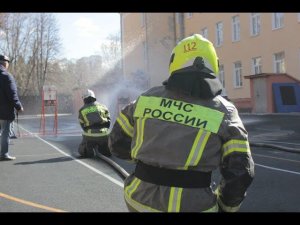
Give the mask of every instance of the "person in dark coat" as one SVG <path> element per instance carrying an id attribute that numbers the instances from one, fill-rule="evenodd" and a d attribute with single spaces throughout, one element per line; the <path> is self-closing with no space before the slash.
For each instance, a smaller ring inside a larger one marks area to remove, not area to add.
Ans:
<path id="1" fill-rule="evenodd" d="M 24 110 L 18 96 L 16 83 L 14 77 L 7 70 L 9 66 L 10 61 L 9 57 L 4 55 L 0 55 L 0 116 L 1 138 L 1 143 L 0 160 L 13 160 L 17 157 L 10 156 L 8 146 L 9 142 L 9 135 L 11 124 L 15 118 L 15 109 L 18 113 L 18 111 L 22 111 Z"/>

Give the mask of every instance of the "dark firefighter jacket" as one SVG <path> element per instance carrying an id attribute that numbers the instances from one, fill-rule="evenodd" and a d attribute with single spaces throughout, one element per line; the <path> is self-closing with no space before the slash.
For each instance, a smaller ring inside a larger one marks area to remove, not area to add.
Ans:
<path id="1" fill-rule="evenodd" d="M 4 66 L 0 65 L 0 120 L 14 120 L 15 118 L 15 113 L 14 109 L 19 110 L 23 107 L 19 99 L 17 91 L 15 80 L 11 74 L 7 72 L 7 71 Z"/>
<path id="2" fill-rule="evenodd" d="M 254 177 L 254 164 L 250 150 L 247 133 L 234 105 L 220 96 L 221 88 L 218 80 L 209 76 L 205 78 L 193 73 L 191 74 L 173 74 L 163 86 L 155 87 L 142 94 L 136 100 L 122 109 L 110 134 L 109 145 L 112 154 L 122 159 L 131 160 L 137 164 L 136 171 L 125 179 L 124 188 L 125 201 L 137 211 L 152 212 L 162 211 L 167 212 L 216 212 L 221 207 L 222 211 L 233 212 L 238 210 Z M 222 177 L 215 192 L 210 185 L 202 186 L 199 181 L 204 177 L 203 181 L 207 182 L 207 176 L 201 174 L 209 174 L 219 167 Z M 165 173 L 165 168 L 176 172 L 173 180 L 164 175 L 173 173 Z M 178 176 L 184 182 L 176 181 L 176 174 L 180 174 L 183 170 L 183 176 Z M 145 173 L 137 172 L 137 168 L 140 163 Z"/>
<path id="3" fill-rule="evenodd" d="M 93 137 L 98 137 L 107 135 L 110 124 L 110 115 L 108 110 L 106 106 L 101 104 L 96 101 L 84 105 L 79 111 L 79 115 L 78 118 L 81 126 L 83 130 L 83 134 L 84 136 Z"/>

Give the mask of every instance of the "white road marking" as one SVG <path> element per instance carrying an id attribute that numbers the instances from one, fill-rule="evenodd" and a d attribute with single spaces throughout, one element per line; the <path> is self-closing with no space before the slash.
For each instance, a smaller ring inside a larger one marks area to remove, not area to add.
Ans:
<path id="1" fill-rule="evenodd" d="M 265 143 L 278 143 L 282 144 L 295 145 L 299 145 L 300 147 L 300 143 L 287 142 L 283 142 L 273 141 L 263 140 L 265 141 L 260 141 L 258 142 Z"/>
<path id="2" fill-rule="evenodd" d="M 273 170 L 274 170 L 290 173 L 300 175 L 300 172 L 298 172 L 287 170 L 277 168 L 273 167 L 271 167 L 255 163 L 255 165 L 265 168 Z"/>
<path id="3" fill-rule="evenodd" d="M 276 159 L 279 160 L 288 161 L 298 163 L 300 163 L 300 161 L 298 160 L 293 160 L 289 159 L 281 158 L 270 156 L 260 154 L 252 153 L 252 155 L 261 157 L 270 158 Z"/>
<path id="4" fill-rule="evenodd" d="M 125 185 L 121 182 L 102 172 L 91 166 L 86 163 L 85 163 L 80 160 L 79 160 L 68 154 L 63 151 L 45 140 L 41 138 L 35 134 L 32 133 L 21 126 L 19 125 L 20 128 L 27 132 L 31 134 L 38 139 L 47 144 L 62 154 L 73 159 L 75 161 L 79 163 L 96 173 L 106 178 L 112 182 L 123 188 L 124 186 Z"/>
<path id="5" fill-rule="evenodd" d="M 121 187 L 124 187 L 124 184 L 113 178 L 104 173 L 89 165 L 81 161 L 66 153 L 60 149 L 43 139 L 27 130 L 21 126 L 19 125 L 21 129 L 22 129 L 29 133 L 38 139 L 52 147 L 59 152 L 66 156 L 71 158 L 75 161 L 79 163 L 93 171 L 100 175 L 101 175 L 114 183 Z M 273 167 L 263 165 L 255 163 L 255 165 L 265 168 L 278 171 L 290 173 L 300 175 L 300 172 L 291 171 Z"/>

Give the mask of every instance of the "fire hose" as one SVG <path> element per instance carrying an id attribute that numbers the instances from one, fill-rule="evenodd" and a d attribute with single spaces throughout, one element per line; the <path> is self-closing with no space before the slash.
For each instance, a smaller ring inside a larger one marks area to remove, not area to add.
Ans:
<path id="1" fill-rule="evenodd" d="M 124 179 L 129 176 L 129 174 L 125 169 L 108 157 L 105 156 L 98 152 L 96 153 L 99 158 L 103 160 L 111 166 L 114 170 L 118 172 L 119 176 L 120 174 L 124 181 Z M 300 150 L 298 149 L 287 147 L 272 144 L 258 143 L 250 143 L 250 146 L 255 147 L 262 147 L 271 148 L 283 151 L 295 153 L 300 153 Z"/>
<path id="2" fill-rule="evenodd" d="M 96 152 L 97 157 L 98 157 L 103 160 L 107 163 L 117 172 L 118 172 L 118 173 L 123 179 L 123 180 L 130 175 L 129 174 L 123 167 L 122 167 L 111 159 L 110 158 L 103 155 L 97 151 Z"/>
<path id="3" fill-rule="evenodd" d="M 103 160 L 107 163 L 124 179 L 129 176 L 129 174 L 125 169 L 108 157 L 107 157 L 96 151 L 96 156 Z M 262 143 L 256 143 L 250 142 L 250 146 L 255 147 L 262 147 L 271 148 L 283 151 L 294 153 L 300 153 L 300 151 L 299 149 L 282 146 L 278 145 Z M 18 112 L 16 112 L 16 119 L 18 130 L 18 135 L 20 138 L 20 133 L 18 119 Z"/>

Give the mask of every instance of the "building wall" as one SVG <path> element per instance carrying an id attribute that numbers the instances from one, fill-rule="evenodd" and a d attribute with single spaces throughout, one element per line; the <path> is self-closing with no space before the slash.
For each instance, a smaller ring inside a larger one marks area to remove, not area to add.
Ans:
<path id="1" fill-rule="evenodd" d="M 124 60 L 124 69 L 127 74 L 141 67 L 149 73 L 150 81 L 150 87 L 160 85 L 161 81 L 167 78 L 167 74 L 170 54 L 174 46 L 176 41 L 181 40 L 180 35 L 183 30 L 185 38 L 194 33 L 200 33 L 204 27 L 208 27 L 208 39 L 216 44 L 216 23 L 223 21 L 223 44 L 216 49 L 221 64 L 224 65 L 225 79 L 225 87 L 229 98 L 235 103 L 245 108 L 251 107 L 250 81 L 243 76 L 252 75 L 252 58 L 257 57 L 262 57 L 262 73 L 274 73 L 274 53 L 284 52 L 285 56 L 285 73 L 289 74 L 297 79 L 300 79 L 300 18 L 299 13 L 284 13 L 284 24 L 282 28 L 276 29 L 272 29 L 272 13 L 260 13 L 260 34 L 256 36 L 251 36 L 250 23 L 250 17 L 251 13 L 193 13 L 188 15 L 188 13 L 146 13 L 147 17 L 147 29 L 140 27 L 141 13 L 123 13 L 127 14 L 123 21 L 124 23 L 123 37 L 124 45 L 134 50 Z M 239 60 L 242 64 L 242 77 L 243 83 L 242 87 L 234 87 L 234 67 L 233 63 Z M 237 15 L 240 17 L 240 41 L 232 42 L 232 17 Z M 142 63 L 142 47 L 132 40 L 143 40 L 148 42 L 148 68 Z M 183 14 L 183 25 L 179 24 L 174 17 Z M 172 31 L 172 17 L 175 24 Z M 132 41 L 135 45 L 131 45 Z"/>
<path id="2" fill-rule="evenodd" d="M 300 44 L 300 23 L 297 18 L 298 14 L 296 13 L 284 13 L 284 27 L 272 31 L 272 13 L 260 13 L 261 17 L 261 33 L 257 36 L 250 36 L 250 13 L 193 13 L 192 17 L 188 19 L 185 19 L 185 24 L 186 34 L 199 33 L 204 27 L 208 27 L 208 39 L 212 41 L 215 45 L 216 34 L 215 27 L 217 22 L 223 21 L 223 27 L 224 43 L 219 47 L 215 47 L 219 57 L 220 63 L 224 65 L 225 77 L 225 85 L 229 98 L 234 101 L 241 98 L 250 98 L 250 85 L 249 80 L 243 78 L 243 87 L 235 88 L 233 84 L 233 63 L 236 61 L 242 61 L 242 76 L 253 74 L 251 70 L 251 58 L 261 56 L 262 58 L 262 73 L 274 73 L 273 62 L 273 54 L 284 51 L 285 57 L 286 73 L 290 74 L 299 80 L 300 76 L 300 68 L 299 64 L 300 58 L 299 54 Z M 240 20 L 240 41 L 232 42 L 232 17 L 239 14 Z"/>
<path id="3" fill-rule="evenodd" d="M 123 57 L 123 72 L 126 78 L 135 73 L 140 72 L 145 73 L 149 80 L 149 87 L 160 85 L 168 76 L 168 68 L 171 52 L 175 44 L 174 37 L 174 19 L 175 13 L 145 13 L 145 26 L 142 25 L 142 13 L 121 13 L 122 19 L 122 35 Z M 147 42 L 146 46 L 143 45 Z"/>
<path id="4" fill-rule="evenodd" d="M 123 68 L 123 75 L 126 77 L 130 76 L 131 73 L 140 70 L 144 70 L 145 68 L 143 57 L 143 41 L 145 41 L 145 27 L 142 26 L 141 19 L 141 13 L 121 13 L 122 21 L 122 44 L 123 50 L 122 48 Z"/>
<path id="5" fill-rule="evenodd" d="M 174 19 L 175 13 L 149 13 L 146 18 L 150 21 L 147 30 L 148 52 L 148 71 L 150 78 L 150 87 L 161 85 L 162 81 L 166 80 L 169 76 L 168 71 L 169 63 L 172 50 L 175 44 L 174 35 L 175 37 Z"/>

